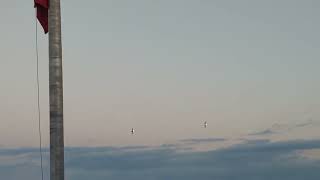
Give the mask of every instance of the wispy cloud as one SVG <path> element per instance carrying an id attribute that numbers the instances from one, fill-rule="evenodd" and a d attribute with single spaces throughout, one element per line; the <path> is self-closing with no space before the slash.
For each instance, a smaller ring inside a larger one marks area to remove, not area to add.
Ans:
<path id="1" fill-rule="evenodd" d="M 310 119 L 304 122 L 288 124 L 280 124 L 276 123 L 274 124 L 269 128 L 259 131 L 253 133 L 249 133 L 248 136 L 265 136 L 270 135 L 283 133 L 291 131 L 302 128 L 307 128 L 305 127 L 311 126 L 320 125 L 320 122 L 318 121 L 312 120 L 314 119 Z"/>
<path id="2" fill-rule="evenodd" d="M 275 133 L 277 132 L 275 132 L 270 129 L 267 129 L 265 130 L 253 133 L 247 134 L 250 136 L 257 136 L 266 135 L 270 135 Z"/>
<path id="3" fill-rule="evenodd" d="M 286 131 L 290 130 L 289 129 L 289 126 L 286 124 L 280 124 L 276 123 L 271 126 L 271 127 L 264 130 L 259 131 L 252 133 L 247 134 L 250 136 L 256 136 L 271 135 L 279 133 Z"/>
<path id="4" fill-rule="evenodd" d="M 299 128 L 313 125 L 319 125 L 320 123 L 319 122 L 312 119 L 309 119 L 308 121 L 296 124 L 295 127 Z"/>
<path id="5" fill-rule="evenodd" d="M 193 144 L 202 143 L 206 143 L 221 142 L 226 141 L 226 139 L 224 138 L 192 138 L 188 139 L 184 139 L 180 140 L 180 142 L 184 143 Z"/>

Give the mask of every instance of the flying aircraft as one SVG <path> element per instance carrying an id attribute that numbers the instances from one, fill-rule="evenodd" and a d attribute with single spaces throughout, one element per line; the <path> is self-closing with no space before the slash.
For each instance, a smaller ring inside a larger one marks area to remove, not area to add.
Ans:
<path id="1" fill-rule="evenodd" d="M 204 124 L 204 128 L 208 127 L 207 126 L 207 122 L 205 120 Z"/>
<path id="2" fill-rule="evenodd" d="M 132 128 L 131 130 L 131 134 L 134 134 L 134 129 Z"/>

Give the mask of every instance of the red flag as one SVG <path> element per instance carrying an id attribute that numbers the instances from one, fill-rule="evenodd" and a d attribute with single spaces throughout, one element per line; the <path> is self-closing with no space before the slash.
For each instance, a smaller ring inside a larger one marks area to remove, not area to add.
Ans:
<path id="1" fill-rule="evenodd" d="M 43 28 L 45 33 L 49 32 L 48 31 L 48 12 L 49 4 L 49 0 L 34 0 L 34 6 L 37 10 L 36 16 L 37 16 L 38 21 L 39 21 Z"/>

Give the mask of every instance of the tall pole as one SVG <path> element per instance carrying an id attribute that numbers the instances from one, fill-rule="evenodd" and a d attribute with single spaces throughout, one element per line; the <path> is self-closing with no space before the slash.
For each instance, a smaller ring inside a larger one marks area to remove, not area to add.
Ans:
<path id="1" fill-rule="evenodd" d="M 49 0 L 48 28 L 49 30 L 49 85 L 50 107 L 50 180 L 64 180 L 64 147 L 63 114 L 63 86 L 62 63 L 62 55 L 61 32 L 61 19 L 60 4 L 60 0 Z"/>

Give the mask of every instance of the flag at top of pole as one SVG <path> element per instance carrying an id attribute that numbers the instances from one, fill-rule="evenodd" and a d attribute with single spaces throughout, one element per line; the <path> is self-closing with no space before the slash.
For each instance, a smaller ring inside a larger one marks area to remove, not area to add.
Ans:
<path id="1" fill-rule="evenodd" d="M 34 6 L 37 10 L 36 15 L 38 20 L 42 26 L 44 30 L 45 33 L 49 32 L 48 31 L 48 12 L 49 4 L 49 0 L 34 0 Z"/>

